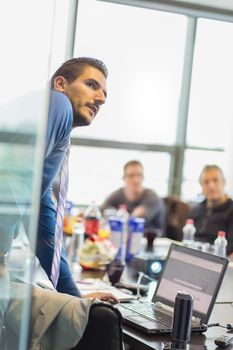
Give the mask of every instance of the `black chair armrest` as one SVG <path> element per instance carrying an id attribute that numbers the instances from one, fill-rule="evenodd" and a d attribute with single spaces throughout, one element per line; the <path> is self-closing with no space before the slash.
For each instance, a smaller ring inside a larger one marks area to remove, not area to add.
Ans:
<path id="1" fill-rule="evenodd" d="M 75 348 L 72 350 L 91 350 L 95 349 L 108 350 L 124 350 L 123 342 L 121 320 L 121 316 L 120 312 L 111 305 L 104 303 L 100 303 L 98 304 L 93 304 L 90 310 L 88 323 L 86 329 L 82 338 Z"/>

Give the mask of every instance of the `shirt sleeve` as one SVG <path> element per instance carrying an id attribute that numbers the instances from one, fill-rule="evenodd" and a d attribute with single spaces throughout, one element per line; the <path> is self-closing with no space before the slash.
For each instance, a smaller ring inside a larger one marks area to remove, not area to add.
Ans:
<path id="1" fill-rule="evenodd" d="M 115 191 L 108 196 L 100 207 L 100 209 L 102 212 L 106 209 L 110 208 L 114 208 L 118 209 L 119 205 L 124 203 L 125 202 L 125 198 L 124 198 L 122 189 L 120 189 Z"/>
<path id="2" fill-rule="evenodd" d="M 70 134 L 72 129 L 73 119 L 73 113 L 71 104 L 68 98 L 64 94 L 53 91 L 51 94 L 51 96 L 48 114 L 48 118 L 46 138 L 45 153 L 42 181 L 42 198 L 52 184 L 57 174 L 60 169 L 63 159 L 68 148 L 70 143 Z"/>
<path id="3" fill-rule="evenodd" d="M 156 193 L 151 190 L 147 189 L 144 194 L 143 198 L 140 204 L 140 205 L 144 206 L 145 210 L 145 218 L 149 220 L 152 217 L 158 212 L 161 210 L 162 205 L 162 201 L 156 194 Z"/>

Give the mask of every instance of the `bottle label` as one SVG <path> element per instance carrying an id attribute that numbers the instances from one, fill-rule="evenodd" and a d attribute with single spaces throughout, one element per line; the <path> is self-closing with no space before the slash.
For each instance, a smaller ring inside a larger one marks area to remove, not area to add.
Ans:
<path id="1" fill-rule="evenodd" d="M 140 249 L 141 243 L 142 233 L 134 232 L 131 234 L 130 241 L 129 253 L 134 255 L 138 253 Z"/>
<path id="2" fill-rule="evenodd" d="M 129 238 L 127 248 L 127 260 L 130 261 L 133 256 L 134 255 L 139 253 L 141 245 L 141 239 L 143 235 L 144 231 L 144 229 L 145 219 L 141 218 L 131 218 L 129 221 Z"/>
<path id="3" fill-rule="evenodd" d="M 116 218 L 110 218 L 109 220 L 109 224 L 111 232 L 121 232 L 122 234 L 123 230 L 123 223 L 120 219 Z"/>
<path id="4" fill-rule="evenodd" d="M 86 218 L 85 223 L 85 233 L 88 234 L 97 234 L 99 229 L 99 220 L 95 218 Z"/>
<path id="5" fill-rule="evenodd" d="M 110 235 L 110 241 L 112 242 L 113 246 L 119 249 L 121 245 L 122 241 L 122 233 L 120 232 L 111 232 Z"/>

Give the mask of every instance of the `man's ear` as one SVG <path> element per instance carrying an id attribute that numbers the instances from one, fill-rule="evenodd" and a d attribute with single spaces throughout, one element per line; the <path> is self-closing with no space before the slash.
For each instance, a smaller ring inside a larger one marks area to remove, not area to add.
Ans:
<path id="1" fill-rule="evenodd" d="M 62 76 L 57 76 L 54 80 L 54 87 L 53 85 L 54 90 L 59 91 L 57 92 L 62 92 L 63 94 L 66 83 L 66 79 Z"/>

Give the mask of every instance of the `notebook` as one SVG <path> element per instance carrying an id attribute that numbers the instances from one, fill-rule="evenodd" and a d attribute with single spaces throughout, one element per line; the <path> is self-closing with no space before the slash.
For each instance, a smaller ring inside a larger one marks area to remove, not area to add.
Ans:
<path id="1" fill-rule="evenodd" d="M 228 259 L 206 253 L 201 251 L 178 245 L 172 243 L 169 250 L 161 277 L 157 284 L 154 294 L 151 301 L 138 301 L 130 303 L 119 304 L 116 306 L 122 314 L 124 323 L 142 331 L 146 333 L 170 333 L 172 328 L 173 313 L 175 302 L 175 298 L 178 291 L 183 291 L 192 294 L 194 302 L 193 307 L 192 332 L 204 332 L 210 316 L 228 264 Z"/>

